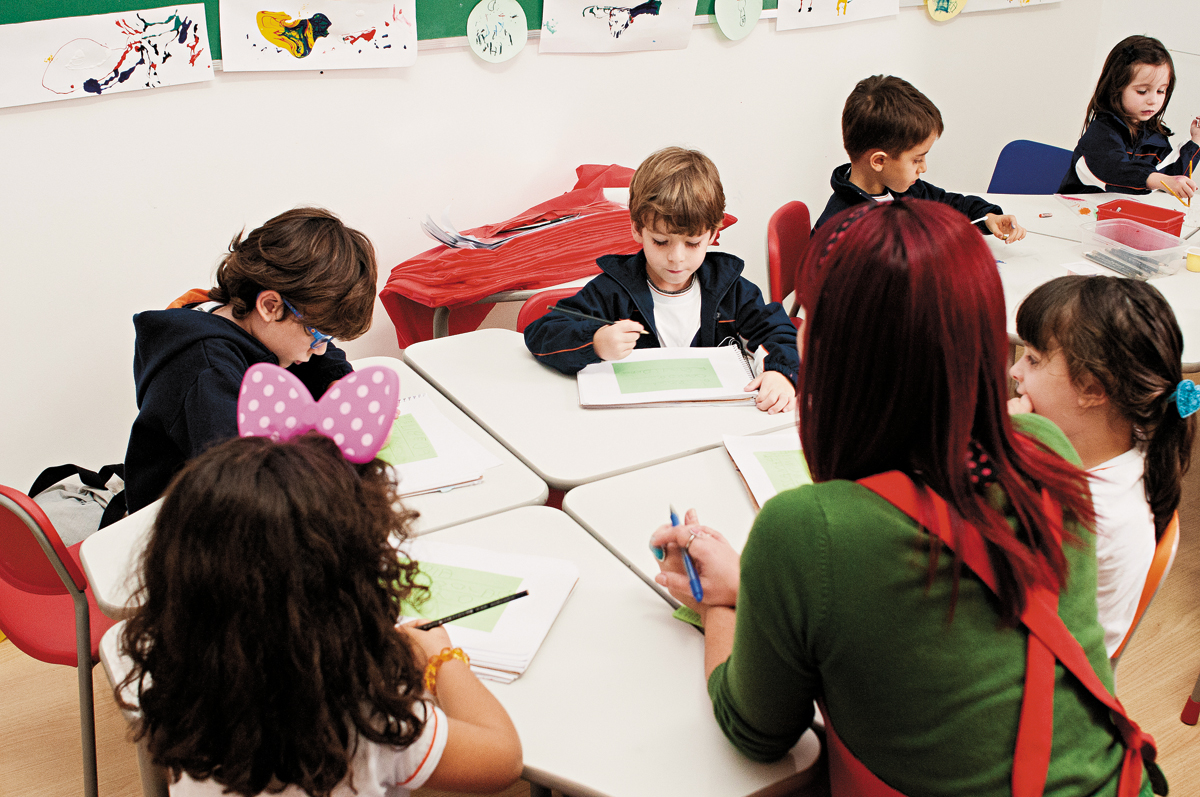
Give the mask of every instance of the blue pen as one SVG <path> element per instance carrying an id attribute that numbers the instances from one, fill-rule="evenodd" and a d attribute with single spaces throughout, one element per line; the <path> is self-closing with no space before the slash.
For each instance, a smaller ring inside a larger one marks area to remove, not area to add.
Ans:
<path id="1" fill-rule="evenodd" d="M 702 602 L 703 598 L 703 590 L 693 562 L 686 548 L 682 548 L 681 551 L 686 570 L 688 575 L 691 592 L 695 601 Z M 669 509 L 671 522 L 673 527 L 680 526 L 678 517 L 672 505 Z"/>

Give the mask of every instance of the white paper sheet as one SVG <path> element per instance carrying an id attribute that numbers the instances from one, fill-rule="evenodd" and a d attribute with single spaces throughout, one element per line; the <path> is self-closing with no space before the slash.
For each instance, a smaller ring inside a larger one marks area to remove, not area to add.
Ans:
<path id="1" fill-rule="evenodd" d="M 779 4 L 776 30 L 785 30 L 832 25 L 898 14 L 899 10 L 899 0 L 782 0 Z"/>
<path id="2" fill-rule="evenodd" d="M 417 32 L 414 0 L 287 0 L 265 4 L 260 0 L 220 0 L 222 63 L 224 71 L 313 70 L 410 66 L 415 62 L 417 54 Z"/>
<path id="3" fill-rule="evenodd" d="M 0 84 L 0 107 L 6 107 L 212 80 L 213 74 L 204 7 L 200 2 L 145 10 L 0 25 L 0 71 L 5 75 Z"/>
<path id="4" fill-rule="evenodd" d="M 397 477 L 399 495 L 402 497 L 468 485 L 480 481 L 487 469 L 500 465 L 501 461 L 443 415 L 428 396 L 422 394 L 402 399 L 399 404 L 401 413 L 393 427 L 392 435 L 398 434 L 398 430 L 410 423 L 420 439 L 413 442 L 412 448 L 419 448 L 414 461 L 391 465 Z M 387 451 L 394 441 L 390 437 L 388 442 L 379 454 L 389 462 Z"/>
<path id="5" fill-rule="evenodd" d="M 745 392 L 744 388 L 752 379 L 749 365 L 737 345 L 708 348 L 658 348 L 636 349 L 624 359 L 591 364 L 577 373 L 577 383 L 580 405 L 589 408 L 655 405 L 662 406 L 694 402 L 753 403 L 758 392 Z M 707 386 L 697 386 L 704 381 Z"/>
<path id="6" fill-rule="evenodd" d="M 798 430 L 793 429 L 771 434 L 743 436 L 724 435 L 723 440 L 725 446 L 747 485 L 756 504 L 760 507 L 782 490 L 812 482 L 801 452 Z"/>
<path id="7" fill-rule="evenodd" d="M 547 0 L 543 3 L 542 26 L 538 52 L 624 52 L 642 50 L 681 49 L 688 45 L 696 8 L 694 0 L 647 0 L 641 2 L 617 0 L 612 4 L 596 3 L 587 0 Z"/>

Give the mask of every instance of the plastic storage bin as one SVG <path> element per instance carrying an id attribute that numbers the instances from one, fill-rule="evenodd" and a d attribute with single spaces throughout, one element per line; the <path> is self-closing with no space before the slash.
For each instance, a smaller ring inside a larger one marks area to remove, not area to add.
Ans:
<path id="1" fill-rule="evenodd" d="M 1180 236 L 1186 213 L 1182 211 L 1163 208 L 1129 199 L 1118 199 L 1097 205 L 1097 220 L 1122 218 L 1137 222 L 1174 236 Z"/>
<path id="2" fill-rule="evenodd" d="M 1172 275 L 1182 266 L 1187 242 L 1179 237 L 1125 218 L 1110 218 L 1086 223 L 1081 226 L 1084 257 L 1124 276 L 1141 279 Z"/>

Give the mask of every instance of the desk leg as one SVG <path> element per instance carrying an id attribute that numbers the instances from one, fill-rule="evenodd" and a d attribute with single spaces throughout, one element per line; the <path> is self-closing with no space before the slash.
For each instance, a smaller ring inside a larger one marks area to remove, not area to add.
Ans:
<path id="1" fill-rule="evenodd" d="M 434 308 L 432 328 L 434 339 L 443 338 L 449 336 L 449 318 L 450 310 L 446 307 L 439 307 Z"/>

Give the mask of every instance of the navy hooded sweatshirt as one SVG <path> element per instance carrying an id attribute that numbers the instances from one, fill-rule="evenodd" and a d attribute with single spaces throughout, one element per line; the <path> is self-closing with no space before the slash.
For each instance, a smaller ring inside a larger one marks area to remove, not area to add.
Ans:
<path id="1" fill-rule="evenodd" d="M 1004 215 L 1001 207 L 977 196 L 948 192 L 919 178 L 905 193 L 889 192 L 893 199 L 913 198 L 934 201 L 951 206 L 965 215 L 972 221 L 983 218 L 988 214 Z M 874 201 L 873 197 L 850 181 L 851 164 L 847 163 L 835 169 L 830 177 L 833 193 L 821 215 L 814 226 L 814 230 L 838 213 L 847 208 L 869 201 Z M 975 225 L 983 235 L 991 235 L 985 223 L 981 221 Z"/>
<path id="2" fill-rule="evenodd" d="M 237 436 L 236 409 L 241 380 L 250 366 L 262 362 L 279 365 L 277 358 L 261 342 L 230 320 L 192 307 L 142 312 L 133 317 L 136 334 L 134 368 L 138 415 L 132 427 L 125 457 L 127 510 L 133 512 L 158 499 L 182 464 L 212 444 Z M 321 396 L 330 383 L 353 371 L 342 351 L 329 344 L 324 355 L 313 355 L 308 362 L 288 368 L 304 383 L 315 399 Z"/>

